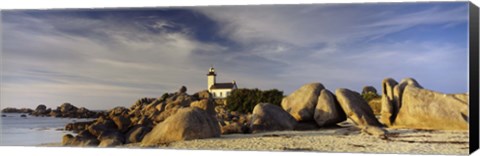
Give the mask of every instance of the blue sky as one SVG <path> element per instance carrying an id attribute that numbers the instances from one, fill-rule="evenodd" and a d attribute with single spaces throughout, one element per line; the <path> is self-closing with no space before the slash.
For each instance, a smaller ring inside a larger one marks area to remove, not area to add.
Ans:
<path id="1" fill-rule="evenodd" d="M 381 82 L 385 77 L 392 77 L 398 81 L 406 77 L 414 77 L 424 88 L 447 93 L 467 92 L 468 49 L 467 45 L 468 25 L 468 3 L 464 2 L 442 3 L 382 3 L 358 4 L 279 5 L 195 7 L 118 9 L 12 10 L 2 11 L 2 64 L 1 107 L 26 107 L 33 108 L 42 103 L 54 108 L 64 102 L 93 109 L 107 109 L 117 106 L 130 106 L 137 99 L 143 97 L 159 97 L 165 92 L 175 92 L 184 84 L 190 94 L 206 89 L 206 73 L 212 63 L 217 71 L 217 82 L 228 82 L 236 80 L 240 88 L 280 89 L 288 94 L 306 83 L 320 82 L 333 91 L 338 88 L 349 88 L 359 92 L 363 86 L 371 85 L 380 90 Z"/>

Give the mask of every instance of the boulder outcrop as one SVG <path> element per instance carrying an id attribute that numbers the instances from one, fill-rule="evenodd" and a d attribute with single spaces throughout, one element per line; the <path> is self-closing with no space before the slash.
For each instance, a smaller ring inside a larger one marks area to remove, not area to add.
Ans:
<path id="1" fill-rule="evenodd" d="M 402 95 L 402 105 L 395 120 L 394 126 L 409 128 L 428 129 L 449 129 L 468 130 L 468 118 L 469 114 L 468 107 L 468 94 L 445 94 L 429 90 L 419 88 L 414 85 L 406 85 Z"/>
<path id="2" fill-rule="evenodd" d="M 320 94 L 318 98 L 314 113 L 314 119 L 318 125 L 319 127 L 335 124 L 346 120 L 346 115 L 345 113 L 339 104 L 335 96 L 329 90 L 325 89 L 323 89 Z"/>
<path id="3" fill-rule="evenodd" d="M 338 102 L 339 100 L 340 105 L 345 112 L 348 118 L 352 120 L 355 124 L 361 128 L 368 126 L 376 126 L 378 127 L 383 125 L 378 121 L 374 115 L 372 110 L 367 103 L 361 96 L 359 93 L 352 91 L 348 89 L 341 88 L 336 90 L 336 95 Z"/>
<path id="4" fill-rule="evenodd" d="M 381 107 L 381 114 L 380 121 L 384 124 L 388 126 L 392 124 L 393 120 L 395 119 L 395 115 L 398 110 L 398 104 L 397 106 L 396 101 L 394 98 L 394 87 L 398 84 L 394 79 L 390 78 L 387 78 L 382 81 L 382 88 Z"/>
<path id="5" fill-rule="evenodd" d="M 283 99 L 281 105 L 283 109 L 289 113 L 298 121 L 310 121 L 314 120 L 314 113 L 318 98 L 319 95 L 321 90 L 325 89 L 325 87 L 320 83 L 312 83 L 304 85 Z"/>
<path id="6" fill-rule="evenodd" d="M 157 125 L 145 136 L 141 142 L 142 146 L 152 146 L 169 143 L 177 141 L 208 138 L 216 137 L 220 137 L 221 132 L 217 120 L 206 112 L 207 111 L 194 107 L 190 107 L 188 108 L 183 108 L 173 115 L 161 123 Z"/>
<path id="7" fill-rule="evenodd" d="M 272 104 L 266 103 L 260 103 L 262 104 L 257 104 L 254 108 L 252 115 L 252 122 L 250 128 L 251 129 L 253 133 L 265 131 L 275 131 L 288 130 L 292 130 L 296 127 L 297 122 L 290 114 L 278 106 Z"/>

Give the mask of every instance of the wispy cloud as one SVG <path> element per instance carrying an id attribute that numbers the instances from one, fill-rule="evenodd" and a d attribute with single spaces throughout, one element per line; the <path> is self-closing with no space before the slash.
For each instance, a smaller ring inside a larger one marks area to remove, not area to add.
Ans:
<path id="1" fill-rule="evenodd" d="M 206 89 L 205 71 L 212 65 L 217 67 L 219 81 L 237 81 L 240 87 L 268 89 L 277 88 L 289 93 L 306 83 L 317 81 L 324 83 L 329 89 L 344 87 L 358 90 L 365 85 L 373 85 L 378 88 L 382 79 L 389 76 L 398 79 L 414 76 L 425 87 L 446 92 L 466 92 L 466 38 L 466 28 L 467 16 L 466 3 L 414 3 L 410 4 L 349 4 L 270 6 L 231 6 L 178 9 L 102 10 L 13 11 L 3 12 L 2 23 L 3 40 L 2 107 L 11 106 L 35 107 L 40 102 L 52 107 L 67 101 L 87 107 L 106 109 L 118 105 L 128 106 L 138 98 L 145 96 L 155 97 L 167 92 L 175 91 L 182 85 L 186 85 L 190 93 Z"/>

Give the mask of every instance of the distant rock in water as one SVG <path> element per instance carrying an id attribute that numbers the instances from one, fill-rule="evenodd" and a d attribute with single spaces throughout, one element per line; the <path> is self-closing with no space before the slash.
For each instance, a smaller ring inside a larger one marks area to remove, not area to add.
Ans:
<path id="1" fill-rule="evenodd" d="M 64 103 L 55 109 L 48 108 L 44 105 L 42 104 L 38 106 L 37 107 L 31 114 L 33 116 L 45 116 L 71 118 L 96 118 L 103 114 L 103 112 L 99 112 L 91 111 L 83 107 L 79 108 L 69 103 Z"/>
<path id="2" fill-rule="evenodd" d="M 47 107 L 43 104 L 41 104 L 37 106 L 35 110 L 35 112 L 44 113 L 47 109 Z"/>
<path id="3" fill-rule="evenodd" d="M 20 117 L 26 118 L 27 116 L 28 115 L 22 114 Z"/>
<path id="4" fill-rule="evenodd" d="M 9 107 L 5 108 L 0 112 L 5 113 L 25 113 L 29 114 L 33 112 L 33 110 L 28 108 L 21 108 L 19 109 L 15 108 L 14 108 Z"/>

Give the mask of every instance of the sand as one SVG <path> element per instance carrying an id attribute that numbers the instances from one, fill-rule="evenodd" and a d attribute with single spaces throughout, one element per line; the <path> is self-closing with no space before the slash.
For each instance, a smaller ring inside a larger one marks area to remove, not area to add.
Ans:
<path id="1" fill-rule="evenodd" d="M 182 149 L 223 150 L 235 150 L 248 151 L 252 150 L 259 151 L 300 151 L 323 152 L 338 152 L 361 153 L 397 153 L 406 154 L 410 153 L 417 154 L 468 155 L 469 142 L 468 131 L 444 130 L 424 130 L 400 129 L 386 128 L 389 132 L 386 138 L 359 133 L 361 132 L 349 122 L 343 122 L 341 127 L 323 129 L 308 131 L 286 131 L 268 132 L 252 134 L 235 134 L 223 135 L 219 138 L 202 139 L 176 142 L 164 146 L 158 147 L 164 149 Z M 129 144 L 122 147 L 134 148 L 139 147 L 139 144 Z"/>
<path id="2" fill-rule="evenodd" d="M 291 131 L 273 132 L 254 134 L 239 134 L 223 135 L 219 138 L 185 141 L 172 143 L 167 146 L 159 148 L 190 149 L 203 149 L 226 150 L 237 150 L 280 151 L 290 150 L 295 151 L 339 152 L 354 152 L 377 153 L 402 153 L 431 154 L 446 154 L 467 155 L 469 146 L 468 141 L 468 132 L 464 131 L 424 131 L 401 129 L 389 129 L 390 133 L 388 139 L 362 134 L 355 130 L 351 130 L 347 128 L 333 129 L 309 131 Z"/>
<path id="3" fill-rule="evenodd" d="M 308 131 L 284 131 L 268 132 L 252 134 L 235 134 L 223 135 L 219 138 L 214 138 L 193 140 L 170 143 L 170 144 L 158 147 L 162 149 L 189 149 L 193 150 L 197 149 L 208 150 L 234 150 L 249 151 L 253 150 L 258 151 L 298 151 L 321 152 L 337 152 L 360 153 L 386 153 L 417 154 L 468 155 L 469 140 L 468 131 L 444 130 L 428 130 L 396 129 L 388 128 L 389 133 L 386 138 L 359 133 L 361 132 L 349 123 L 345 122 L 341 127 L 330 128 Z M 134 144 L 129 144 L 121 146 L 120 148 L 139 148 L 139 143 Z M 46 144 L 42 146 L 58 146 L 61 144 Z"/>

